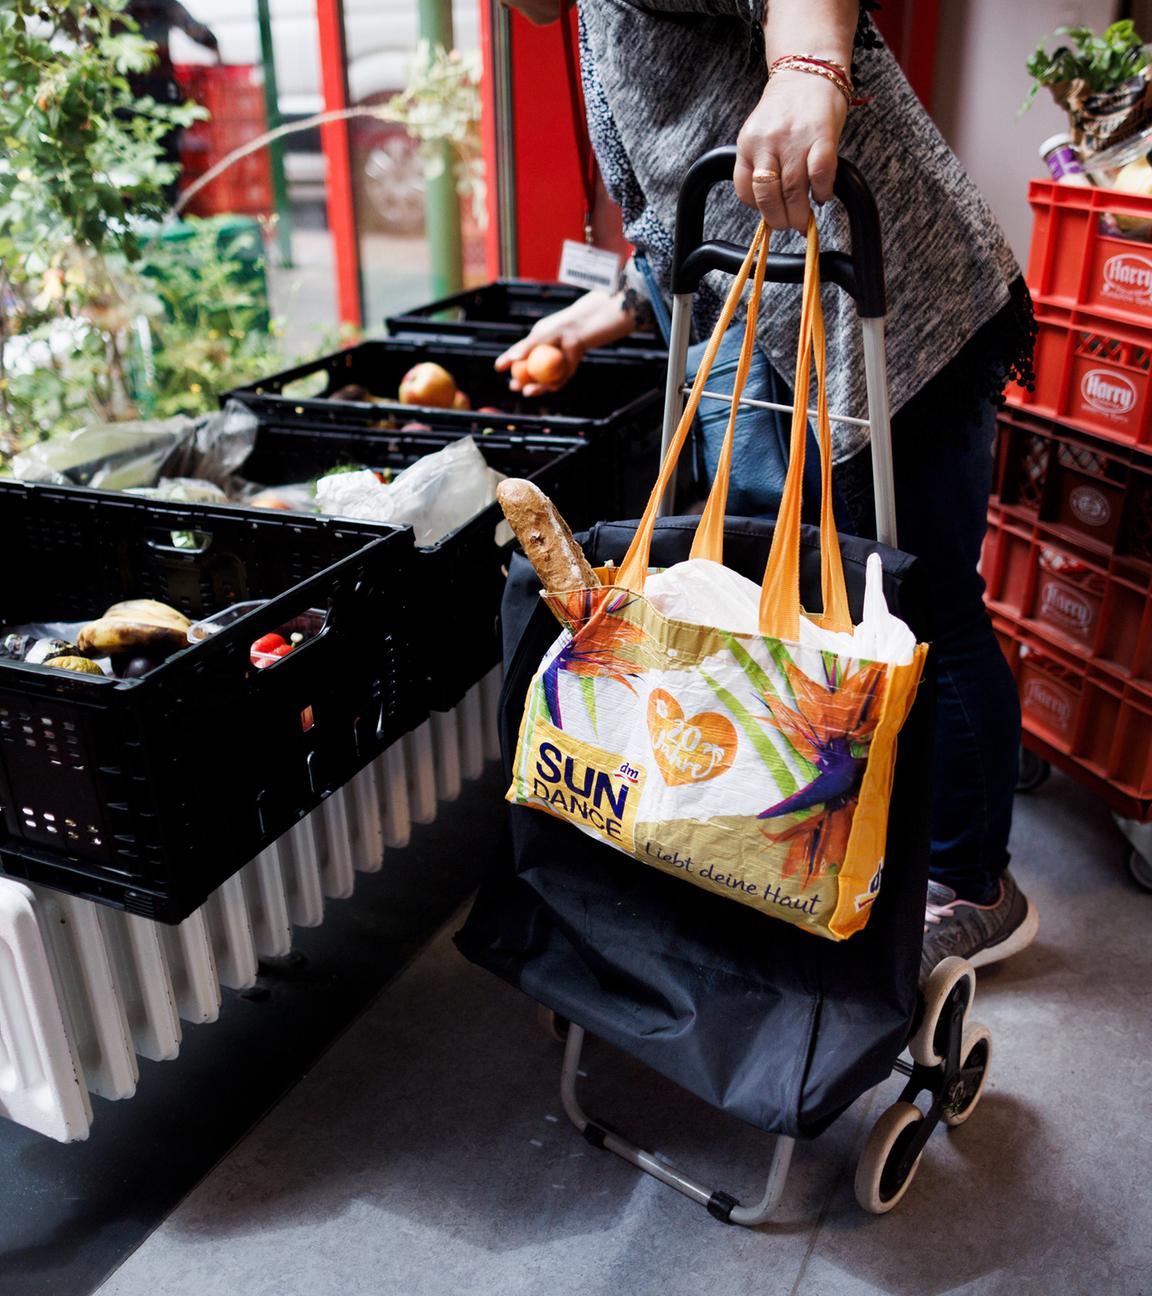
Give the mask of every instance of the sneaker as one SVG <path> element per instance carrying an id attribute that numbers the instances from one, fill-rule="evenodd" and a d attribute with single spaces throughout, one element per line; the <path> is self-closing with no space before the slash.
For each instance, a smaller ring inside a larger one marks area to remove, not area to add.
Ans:
<path id="1" fill-rule="evenodd" d="M 936 965 L 947 956 L 962 956 L 978 967 L 1006 958 L 1026 948 L 1035 938 L 1039 923 L 1035 907 L 1021 892 L 1008 872 L 1002 877 L 1000 895 L 993 904 L 981 905 L 959 899 L 952 888 L 930 879 L 925 914 L 924 939 L 921 963 L 921 983 L 925 981 Z"/>

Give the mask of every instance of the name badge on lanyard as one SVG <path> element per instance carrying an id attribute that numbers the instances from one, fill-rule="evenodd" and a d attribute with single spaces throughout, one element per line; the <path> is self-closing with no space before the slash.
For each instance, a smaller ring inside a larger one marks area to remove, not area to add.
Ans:
<path id="1" fill-rule="evenodd" d="M 562 283 L 588 290 L 601 290 L 612 295 L 618 290 L 621 271 L 621 259 L 617 254 L 577 240 L 565 239 L 563 243 L 558 279 Z"/>

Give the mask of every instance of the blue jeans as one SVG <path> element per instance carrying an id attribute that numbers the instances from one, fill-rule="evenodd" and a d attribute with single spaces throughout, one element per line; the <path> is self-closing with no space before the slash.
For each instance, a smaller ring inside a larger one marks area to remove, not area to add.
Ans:
<path id="1" fill-rule="evenodd" d="M 977 568 L 987 523 L 987 503 L 992 480 L 995 407 L 985 402 L 966 419 L 955 411 L 934 410 L 928 419 L 922 404 L 917 412 L 899 412 L 892 421 L 899 547 L 919 558 L 928 572 L 933 602 L 934 654 L 938 677 L 938 713 L 930 875 L 974 903 L 990 903 L 998 897 L 1000 877 L 1009 862 L 1008 842 L 1020 744 L 1020 710 L 1015 682 L 996 639 L 983 600 L 985 586 Z M 778 509 L 787 461 L 789 417 L 745 408 L 737 426 L 728 512 L 739 515 L 772 515 Z M 876 536 L 868 449 L 835 475 L 835 508 L 839 529 L 865 536 Z M 726 409 L 717 403 L 704 404 L 698 438 L 703 479 L 712 479 L 726 425 Z M 761 354 L 745 394 L 790 404 L 790 391 Z M 725 340 L 708 387 L 731 392 L 738 340 L 734 329 Z M 819 482 L 815 443 L 810 431 L 805 474 L 805 518 L 818 519 Z M 694 372 L 702 347 L 690 352 L 689 373 Z"/>

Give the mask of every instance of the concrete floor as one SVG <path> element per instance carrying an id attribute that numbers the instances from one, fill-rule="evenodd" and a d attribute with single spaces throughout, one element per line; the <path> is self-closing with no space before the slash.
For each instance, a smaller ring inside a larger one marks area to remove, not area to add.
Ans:
<path id="1" fill-rule="evenodd" d="M 971 1293 L 1020 1296 L 1152 1296 L 1148 1021 L 1152 979 L 1152 895 L 1138 892 L 1121 869 L 1122 843 L 1102 806 L 1056 775 L 1040 792 L 1018 802 L 1014 869 L 1041 911 L 1041 934 L 1031 950 L 981 974 L 975 1015 L 993 1030 L 995 1053 L 989 1089 L 969 1125 L 934 1135 L 909 1194 L 892 1215 L 876 1219 L 857 1208 L 851 1188 L 856 1156 L 870 1124 L 899 1088 L 892 1080 L 865 1097 L 818 1141 L 798 1147 L 779 1222 L 754 1232 L 722 1226 L 693 1204 L 584 1143 L 563 1119 L 556 1090 L 560 1048 L 543 1037 L 524 998 L 464 963 L 443 934 L 100 1290 L 101 1296 L 624 1296 L 760 1296 Z M 772 1139 L 719 1115 L 601 1045 L 586 1053 L 588 1108 L 737 1195 L 751 1193 L 767 1163 Z"/>

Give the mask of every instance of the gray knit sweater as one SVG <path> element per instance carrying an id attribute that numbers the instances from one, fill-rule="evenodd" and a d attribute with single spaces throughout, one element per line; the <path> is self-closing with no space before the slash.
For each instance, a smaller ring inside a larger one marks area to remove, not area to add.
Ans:
<path id="1" fill-rule="evenodd" d="M 858 93 L 871 101 L 850 110 L 840 152 L 857 164 L 875 194 L 881 217 L 889 311 L 887 325 L 890 390 L 894 412 L 924 388 L 979 333 L 990 343 L 972 382 L 998 388 L 1029 348 L 1025 308 L 1011 308 L 1009 287 L 1021 272 L 986 203 L 920 104 L 892 56 L 863 18 L 854 67 Z M 591 136 L 608 191 L 623 209 L 626 237 L 647 256 L 660 283 L 667 289 L 677 192 L 686 167 L 707 150 L 733 142 L 766 84 L 760 0 L 579 0 L 583 76 Z M 833 410 L 862 417 L 867 413 L 859 324 L 849 297 L 831 286 L 824 291 L 830 353 L 830 402 Z M 759 329 L 760 342 L 780 374 L 790 378 L 795 363 L 800 291 L 796 286 L 770 285 Z M 747 244 L 754 231 L 757 215 L 739 203 L 731 186 L 719 186 L 710 200 L 705 229 L 709 235 Z M 849 246 L 844 211 L 835 200 L 816 213 L 823 246 Z M 712 274 L 698 297 L 696 324 L 703 333 L 712 327 L 728 278 Z M 855 454 L 867 442 L 867 430 L 835 423 L 837 462 Z M 772 236 L 777 251 L 802 251 L 803 235 L 793 231 Z M 1002 327 L 988 327 L 1000 315 Z"/>

